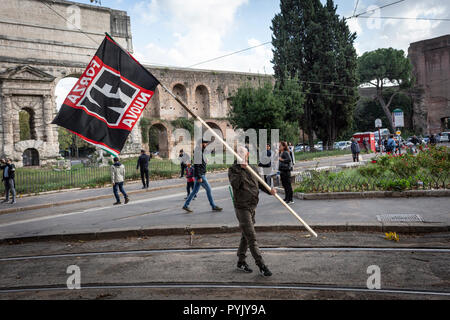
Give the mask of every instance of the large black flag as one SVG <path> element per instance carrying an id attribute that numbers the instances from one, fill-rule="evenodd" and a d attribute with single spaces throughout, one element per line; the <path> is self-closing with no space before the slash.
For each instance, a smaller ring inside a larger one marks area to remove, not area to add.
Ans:
<path id="1" fill-rule="evenodd" d="M 64 127 L 88 142 L 104 149 L 117 156 L 122 149 L 129 134 L 138 120 L 152 96 L 159 81 L 127 52 L 122 49 L 114 40 L 106 36 L 96 53 L 84 72 L 66 98 L 58 114 L 52 123 Z"/>

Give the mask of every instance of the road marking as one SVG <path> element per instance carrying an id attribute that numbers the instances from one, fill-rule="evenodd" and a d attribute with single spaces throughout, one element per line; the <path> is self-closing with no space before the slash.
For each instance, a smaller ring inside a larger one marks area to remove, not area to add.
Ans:
<path id="1" fill-rule="evenodd" d="M 111 206 L 102 207 L 98 208 L 91 208 L 80 211 L 78 211 L 48 216 L 17 221 L 0 224 L 0 228 L 14 225 L 41 221 L 58 218 L 62 217 L 66 217 L 79 214 L 88 213 L 115 208 L 123 208 L 121 207 L 111 205 Z M 131 202 L 127 206 L 144 203 L 155 201 L 168 199 L 183 196 L 187 193 L 183 192 L 169 195 L 161 196 L 148 199 L 144 199 Z M 223 189 L 228 188 L 228 185 L 225 186 L 215 187 L 211 189 L 214 191 Z"/>

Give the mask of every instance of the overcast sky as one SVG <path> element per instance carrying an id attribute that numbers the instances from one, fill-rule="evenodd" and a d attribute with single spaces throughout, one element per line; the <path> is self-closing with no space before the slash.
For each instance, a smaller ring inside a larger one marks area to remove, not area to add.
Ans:
<path id="1" fill-rule="evenodd" d="M 275 14 L 279 12 L 279 1 L 273 0 L 101 0 L 102 6 L 126 11 L 131 18 L 131 24 L 135 57 L 144 64 L 185 67 L 239 50 L 258 45 L 271 40 L 271 21 Z M 357 18 L 348 21 L 351 30 L 357 32 L 356 49 L 359 54 L 379 48 L 391 47 L 407 51 L 410 43 L 450 33 L 450 22 L 437 21 L 378 19 Z M 223 70 L 273 74 L 271 44 L 254 49 L 211 62 L 199 65 L 194 68 Z M 368 16 L 422 18 L 450 18 L 450 0 L 406 0 L 392 6 L 366 14 Z M 357 0 L 335 0 L 339 16 L 352 17 Z M 356 13 L 360 13 L 398 0 L 359 0 Z M 83 3 L 90 3 L 90 0 L 79 0 Z"/>

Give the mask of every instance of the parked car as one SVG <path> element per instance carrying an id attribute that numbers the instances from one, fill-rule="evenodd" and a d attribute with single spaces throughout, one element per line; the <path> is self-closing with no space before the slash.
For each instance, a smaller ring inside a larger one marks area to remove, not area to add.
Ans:
<path id="1" fill-rule="evenodd" d="M 295 152 L 306 152 L 310 151 L 310 149 L 308 145 L 304 144 L 299 144 L 295 146 L 294 151 Z"/>
<path id="2" fill-rule="evenodd" d="M 390 133 L 390 131 L 389 130 L 385 128 L 386 129 L 380 129 L 381 135 L 382 140 L 389 137 Z M 378 135 L 378 130 L 374 132 L 375 140 L 377 141 L 379 140 Z"/>
<path id="3" fill-rule="evenodd" d="M 323 143 L 324 142 L 320 141 L 318 143 L 314 145 L 314 147 L 316 150 L 323 151 Z"/>
<path id="4" fill-rule="evenodd" d="M 450 132 L 444 132 L 440 133 L 440 142 L 449 142 L 449 138 Z"/>
<path id="5" fill-rule="evenodd" d="M 349 150 L 351 147 L 351 141 L 341 141 L 336 143 L 335 144 L 335 149 L 344 150 Z"/>

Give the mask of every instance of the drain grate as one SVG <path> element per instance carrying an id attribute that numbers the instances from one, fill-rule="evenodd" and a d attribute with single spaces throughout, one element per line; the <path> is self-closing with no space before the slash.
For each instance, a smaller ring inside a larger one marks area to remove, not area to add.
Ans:
<path id="1" fill-rule="evenodd" d="M 377 215 L 377 220 L 380 222 L 424 222 L 423 218 L 420 215 L 416 214 L 387 214 L 383 215 Z"/>

